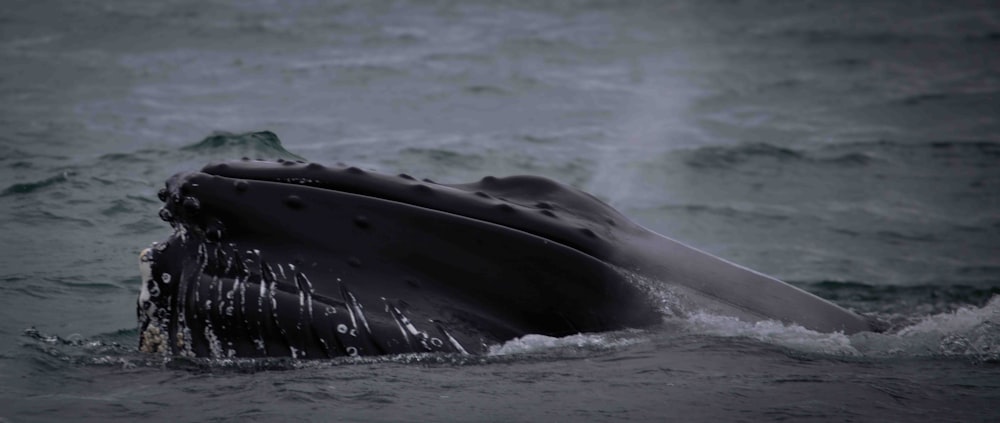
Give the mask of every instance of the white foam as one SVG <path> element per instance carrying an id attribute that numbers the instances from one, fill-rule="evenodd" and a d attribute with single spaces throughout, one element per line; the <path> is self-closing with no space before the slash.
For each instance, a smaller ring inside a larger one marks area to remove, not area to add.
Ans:
<path id="1" fill-rule="evenodd" d="M 746 322 L 733 317 L 701 312 L 694 312 L 682 318 L 669 318 L 674 321 L 680 321 L 682 327 L 693 333 L 724 337 L 744 337 L 798 351 L 843 356 L 884 357 L 960 356 L 979 361 L 1000 361 L 1000 296 L 996 296 L 983 307 L 963 307 L 951 312 L 925 316 L 915 323 L 897 331 L 884 333 L 865 332 L 849 335 L 840 332 L 823 333 L 810 330 L 798 325 L 769 320 L 754 322 Z"/>
<path id="2" fill-rule="evenodd" d="M 991 324 L 996 325 L 1000 324 L 1000 296 L 994 296 L 988 303 L 981 308 L 971 307 L 962 307 L 954 311 L 925 317 L 918 322 L 899 331 L 898 336 L 917 336 L 930 333 L 945 334 L 968 332 L 983 324 Z"/>
<path id="3" fill-rule="evenodd" d="M 841 332 L 823 333 L 811 330 L 795 324 L 788 324 L 777 321 L 769 320 L 754 322 L 748 322 L 729 316 L 723 316 L 702 312 L 696 312 L 686 317 L 687 329 L 697 333 L 727 337 L 744 337 L 801 351 L 853 356 L 860 353 L 852 346 L 850 337 Z"/>
<path id="4" fill-rule="evenodd" d="M 635 337 L 616 337 L 606 333 L 600 334 L 579 334 L 562 337 L 554 337 L 536 334 L 529 334 L 506 342 L 500 345 L 494 345 L 489 347 L 487 355 L 494 356 L 499 356 L 530 353 L 554 349 L 577 348 L 611 349 L 642 342 L 642 339 Z"/>
<path id="5" fill-rule="evenodd" d="M 983 307 L 966 306 L 953 311 L 922 317 L 919 321 L 896 332 L 883 334 L 863 333 L 852 337 L 852 341 L 857 348 L 870 356 L 938 356 L 965 357 L 977 361 L 1000 361 L 1000 296 L 995 296 Z"/>

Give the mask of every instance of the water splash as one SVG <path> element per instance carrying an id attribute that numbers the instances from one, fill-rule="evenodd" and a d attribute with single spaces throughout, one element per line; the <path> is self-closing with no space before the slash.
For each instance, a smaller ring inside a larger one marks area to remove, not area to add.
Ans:
<path id="1" fill-rule="evenodd" d="M 487 354 L 494 357 L 535 353 L 554 350 L 606 350 L 615 349 L 643 342 L 643 339 L 630 332 L 622 333 L 578 334 L 561 337 L 554 337 L 536 334 L 530 334 L 511 340 L 499 345 L 490 346 Z"/>
<path id="2" fill-rule="evenodd" d="M 1000 295 L 996 295 L 982 307 L 966 306 L 950 312 L 941 313 L 922 317 L 914 324 L 904 327 L 896 332 L 884 334 L 864 333 L 852 337 L 852 344 L 865 355 L 884 356 L 919 356 L 964 357 L 976 362 L 1000 363 Z"/>
<path id="3" fill-rule="evenodd" d="M 764 343 L 777 345 L 798 351 L 845 356 L 856 356 L 861 354 L 852 346 L 850 337 L 840 332 L 830 333 L 824 333 L 811 330 L 795 324 L 787 324 L 777 321 L 767 320 L 750 323 L 730 316 L 721 316 L 702 312 L 698 312 L 686 317 L 686 330 L 696 333 L 724 337 L 743 337 L 753 339 Z"/>
<path id="4" fill-rule="evenodd" d="M 892 332 L 883 333 L 865 332 L 849 335 L 838 332 L 832 333 L 815 332 L 798 325 L 768 320 L 751 323 L 727 316 L 721 316 L 703 312 L 696 312 L 680 319 L 683 329 L 691 333 L 722 337 L 743 337 L 801 352 L 846 357 L 886 358 L 903 357 L 913 358 L 924 357 L 962 358 L 978 362 L 1000 362 L 1000 296 L 996 296 L 983 307 L 966 306 L 953 311 L 920 317 L 916 323 Z"/>

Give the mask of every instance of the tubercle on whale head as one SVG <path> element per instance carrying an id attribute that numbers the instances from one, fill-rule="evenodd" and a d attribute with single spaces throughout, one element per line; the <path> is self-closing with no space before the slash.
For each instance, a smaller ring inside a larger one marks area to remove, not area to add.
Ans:
<path id="1" fill-rule="evenodd" d="M 169 178 L 164 187 L 158 193 L 158 197 L 164 204 L 159 213 L 159 217 L 166 222 L 179 233 L 184 234 L 191 232 L 201 234 L 208 242 L 217 242 L 221 239 L 226 228 L 220 219 L 214 218 L 210 214 L 202 213 L 202 207 L 201 200 L 191 192 L 198 186 L 198 182 L 190 180 L 196 175 L 191 173 L 178 173 Z"/>

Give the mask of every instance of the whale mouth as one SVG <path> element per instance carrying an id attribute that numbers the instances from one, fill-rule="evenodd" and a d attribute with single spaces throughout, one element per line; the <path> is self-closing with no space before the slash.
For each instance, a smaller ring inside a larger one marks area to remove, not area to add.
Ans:
<path id="1" fill-rule="evenodd" d="M 624 283 L 606 261 L 619 234 L 638 230 L 620 214 L 590 195 L 544 178 L 528 176 L 489 178 L 470 184 L 441 184 L 404 175 L 387 175 L 346 166 L 331 167 L 294 161 L 263 162 L 246 160 L 207 165 L 201 171 L 174 175 L 158 194 L 164 205 L 159 216 L 174 228 L 174 235 L 140 254 L 143 285 L 138 304 L 141 351 L 218 357 L 259 356 L 325 357 L 412 352 L 477 352 L 486 345 L 530 333 L 562 335 L 648 324 L 657 316 L 642 293 Z M 626 314 L 616 310 L 623 305 L 636 305 Z"/>

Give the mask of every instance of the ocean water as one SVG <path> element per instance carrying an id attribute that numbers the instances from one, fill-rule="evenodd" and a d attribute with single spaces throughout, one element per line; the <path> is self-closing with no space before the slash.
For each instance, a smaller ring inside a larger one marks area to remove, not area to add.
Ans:
<path id="1" fill-rule="evenodd" d="M 0 421 L 524 421 L 995 421 L 1000 418 L 1000 56 L 1000 7 L 989 1 L 459 1 L 129 1 L 75 2 L 9 0 L 0 11 L 0 411 Z M 335 162 L 455 183 L 511 174 L 540 174 L 590 191 L 657 232 L 789 282 L 883 323 L 885 333 L 823 334 L 774 322 L 749 324 L 705 313 L 666 319 L 657 327 L 555 339 L 534 335 L 495 346 L 488 356 L 415 355 L 326 361 L 173 359 L 137 353 L 135 301 L 139 288 L 137 252 L 171 231 L 157 216 L 156 192 L 170 174 L 241 156 Z"/>

